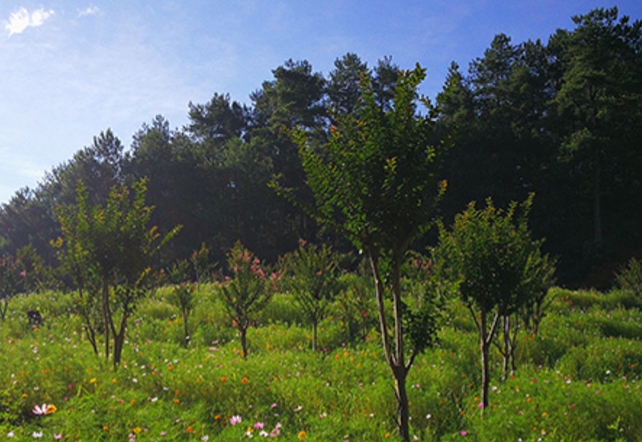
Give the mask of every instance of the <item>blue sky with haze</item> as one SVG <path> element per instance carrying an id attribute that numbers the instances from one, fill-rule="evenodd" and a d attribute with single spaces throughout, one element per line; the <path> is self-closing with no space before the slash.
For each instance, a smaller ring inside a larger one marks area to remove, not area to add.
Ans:
<path id="1" fill-rule="evenodd" d="M 188 102 L 206 103 L 214 92 L 231 94 L 231 99 L 249 104 L 249 94 L 273 77 L 271 71 L 289 59 L 309 61 L 315 70 L 327 75 L 338 57 L 353 51 L 371 66 L 386 55 L 402 68 L 413 67 L 417 61 L 429 71 L 421 90 L 432 99 L 441 90 L 450 61 L 458 62 L 463 70 L 488 47 L 494 35 L 505 32 L 516 43 L 540 38 L 544 41 L 558 28 L 573 29 L 572 17 L 598 7 L 618 6 L 620 14 L 642 20 L 642 0 L 623 0 L 616 4 L 576 0 L 395 0 L 273 0 L 164 0 L 144 1 L 122 0 L 1 0 L 0 5 L 0 203 L 7 202 L 16 191 L 26 186 L 34 188 L 51 168 L 70 159 L 75 152 L 91 144 L 94 136 L 110 127 L 128 148 L 133 134 L 156 115 L 164 115 L 174 129 L 187 123 Z"/>

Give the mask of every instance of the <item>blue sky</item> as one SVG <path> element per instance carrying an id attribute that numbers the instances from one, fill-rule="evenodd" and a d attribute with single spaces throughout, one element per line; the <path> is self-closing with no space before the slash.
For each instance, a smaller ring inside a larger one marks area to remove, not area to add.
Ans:
<path id="1" fill-rule="evenodd" d="M 371 65 L 386 55 L 402 68 L 413 67 L 417 61 L 429 71 L 421 90 L 432 99 L 439 92 L 451 60 L 465 68 L 488 47 L 494 35 L 505 32 L 516 43 L 540 38 L 544 41 L 558 28 L 573 29 L 571 16 L 585 13 L 596 7 L 618 6 L 621 14 L 642 20 L 642 1 L 624 0 L 616 4 L 577 0 L 389 0 L 165 0 L 143 1 L 121 0 L 2 0 L 0 7 L 0 203 L 7 202 L 16 191 L 26 186 L 34 188 L 51 168 L 70 159 L 75 152 L 92 143 L 93 136 L 110 127 L 127 148 L 135 131 L 159 113 L 167 118 L 174 129 L 187 123 L 188 102 L 206 103 L 214 93 L 229 93 L 233 100 L 249 103 L 248 95 L 273 77 L 271 71 L 289 59 L 309 61 L 315 70 L 327 75 L 337 58 L 352 51 Z"/>

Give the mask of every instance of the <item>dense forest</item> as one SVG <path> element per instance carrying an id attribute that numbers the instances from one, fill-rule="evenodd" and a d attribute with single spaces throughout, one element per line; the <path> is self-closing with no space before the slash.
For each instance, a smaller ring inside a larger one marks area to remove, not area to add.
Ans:
<path id="1" fill-rule="evenodd" d="M 574 18 L 574 30 L 558 30 L 547 41 L 513 42 L 509 35 L 497 34 L 482 56 L 472 61 L 465 71 L 453 63 L 440 93 L 422 109 L 434 126 L 432 143 L 447 143 L 450 147 L 441 164 L 441 177 L 449 183 L 438 210 L 446 225 L 473 200 L 481 204 L 490 197 L 498 208 L 534 195 L 530 225 L 535 238 L 546 238 L 543 249 L 558 259 L 558 282 L 571 286 L 609 286 L 613 273 L 632 256 L 642 256 L 642 22 L 619 16 L 618 9 L 597 9 Z M 209 103 L 189 104 L 189 124 L 175 130 L 161 114 L 140 128 L 128 149 L 109 128 L 95 137 L 93 143 L 47 173 L 36 188 L 19 190 L 0 210 L 0 254 L 20 257 L 39 278 L 58 265 L 52 241 L 61 236 L 58 208 L 76 204 L 78 183 L 82 182 L 93 205 L 107 200 L 112 186 L 147 180 L 146 202 L 154 207 L 152 222 L 165 234 L 179 224 L 183 228 L 163 251 L 162 261 L 169 264 L 189 257 L 204 245 L 209 251 L 209 263 L 225 263 L 225 254 L 238 240 L 268 263 L 297 248 L 298 239 L 330 244 L 340 251 L 350 251 L 350 245 L 333 231 L 319 226 L 303 209 L 306 204 L 294 205 L 273 190 L 275 180 L 296 194 L 299 201 L 312 200 L 293 131 L 305 131 L 310 143 L 326 143 L 337 117 L 355 112 L 360 98 L 360 81 L 367 72 L 377 101 L 383 106 L 391 106 L 401 69 L 388 57 L 369 67 L 357 54 L 349 53 L 337 58 L 334 69 L 324 76 L 305 61 L 287 61 L 250 96 L 250 105 L 240 104 L 224 93 L 214 93 Z M 421 253 L 436 240 L 436 230 L 412 247 Z"/>

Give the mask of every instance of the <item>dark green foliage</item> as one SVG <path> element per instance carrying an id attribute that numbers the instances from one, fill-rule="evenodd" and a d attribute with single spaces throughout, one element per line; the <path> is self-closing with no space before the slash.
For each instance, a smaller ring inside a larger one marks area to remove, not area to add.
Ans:
<path id="1" fill-rule="evenodd" d="M 490 380 L 489 351 L 499 324 L 503 320 L 505 370 L 511 362 L 505 359 L 513 356 L 510 317 L 528 303 L 538 302 L 540 306 L 547 292 L 551 269 L 547 259 L 543 259 L 539 250 L 541 242 L 532 240 L 527 221 L 532 201 L 532 197 L 519 206 L 513 202 L 506 211 L 495 208 L 491 200 L 487 201 L 485 210 L 477 209 L 474 203 L 469 204 L 468 209 L 456 217 L 451 231 L 440 225 L 439 245 L 434 251 L 434 255 L 445 277 L 456 283 L 458 293 L 470 312 L 479 336 L 481 353 L 482 381 L 481 403 L 483 408 L 488 407 L 488 388 Z M 538 301 L 528 300 L 536 296 Z"/>
<path id="2" fill-rule="evenodd" d="M 638 307 L 642 307 L 642 263 L 639 259 L 631 258 L 626 267 L 622 268 L 616 275 L 615 281 L 618 287 L 625 292 L 632 294 L 637 301 Z"/>
<path id="3" fill-rule="evenodd" d="M 10 298 L 21 292 L 21 284 L 24 279 L 24 275 L 21 274 L 22 271 L 19 264 L 11 255 L 0 258 L 0 301 L 2 301 L 2 305 L 0 305 L 0 319 L 4 322 L 8 308 Z"/>

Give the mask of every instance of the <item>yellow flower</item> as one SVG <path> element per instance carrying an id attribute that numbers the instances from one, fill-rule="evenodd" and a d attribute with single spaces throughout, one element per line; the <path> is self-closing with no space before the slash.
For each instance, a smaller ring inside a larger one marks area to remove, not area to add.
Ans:
<path id="1" fill-rule="evenodd" d="M 297 436 L 298 440 L 303 441 L 305 441 L 307 438 L 307 433 L 303 430 L 299 432 Z"/>
<path id="2" fill-rule="evenodd" d="M 133 429 L 133 433 L 138 434 L 143 430 L 139 427 L 137 427 Z"/>
<path id="3" fill-rule="evenodd" d="M 46 408 L 46 413 L 47 415 L 55 413 L 57 411 L 57 407 L 55 405 L 51 404 L 48 404 Z"/>
<path id="4" fill-rule="evenodd" d="M 97 379 L 94 377 L 95 378 L 91 378 L 89 382 L 91 384 L 96 383 Z"/>

